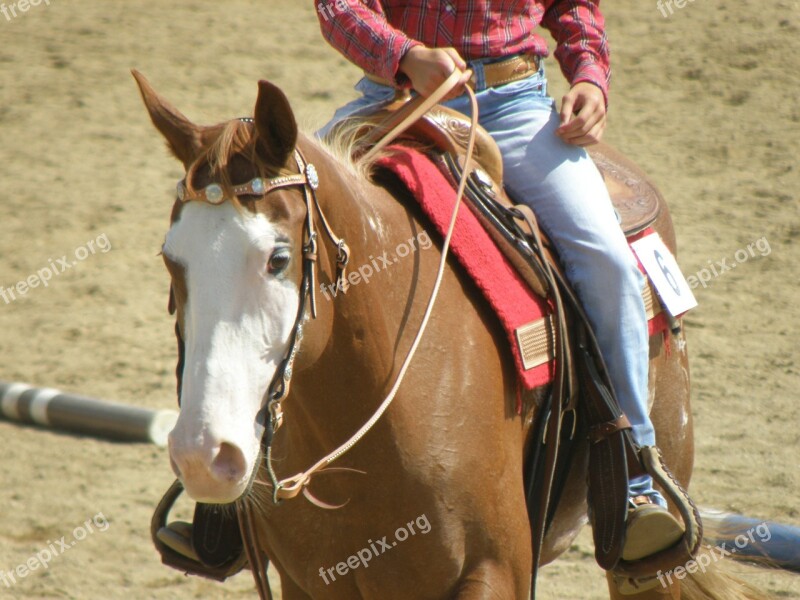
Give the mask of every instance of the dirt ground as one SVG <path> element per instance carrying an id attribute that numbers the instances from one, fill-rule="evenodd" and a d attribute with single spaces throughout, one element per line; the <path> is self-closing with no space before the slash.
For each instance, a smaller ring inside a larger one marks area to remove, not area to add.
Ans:
<path id="1" fill-rule="evenodd" d="M 174 342 L 166 309 L 167 275 L 157 255 L 167 226 L 173 184 L 182 175 L 149 122 L 128 70 L 135 66 L 194 121 L 211 122 L 251 113 L 258 78 L 269 78 L 285 90 L 308 130 L 323 123 L 337 105 L 349 98 L 358 72 L 322 42 L 311 1 L 287 0 L 175 1 L 49 0 L 9 18 L 0 15 L 0 285 L 9 288 L 63 255 L 84 255 L 74 267 L 10 303 L 0 297 L 0 380 L 29 382 L 154 408 L 174 408 Z M 799 526 L 798 409 L 798 284 L 800 205 L 798 201 L 800 8 L 796 0 L 693 0 L 664 17 L 653 1 L 620 0 L 605 6 L 615 67 L 607 139 L 633 158 L 653 177 L 672 206 L 684 274 L 702 277 L 723 261 L 734 266 L 694 289 L 700 305 L 686 320 L 692 365 L 698 455 L 692 491 L 700 504 Z M 113 443 L 0 422 L 0 577 L 92 518 L 108 519 L 105 532 L 99 526 L 48 566 L 8 585 L 0 578 L 0 597 L 105 599 L 255 597 L 249 573 L 221 585 L 186 577 L 161 565 L 148 537 L 151 510 L 172 479 L 165 450 L 142 444 Z M 590 538 L 584 533 L 565 557 L 543 570 L 541 598 L 604 598 L 602 575 L 593 561 Z M 784 598 L 800 598 L 800 578 L 776 572 L 747 573 L 748 579 Z M 97 250 L 104 238 L 111 245 L 107 252 Z M 551 61 L 551 80 L 561 78 Z"/>

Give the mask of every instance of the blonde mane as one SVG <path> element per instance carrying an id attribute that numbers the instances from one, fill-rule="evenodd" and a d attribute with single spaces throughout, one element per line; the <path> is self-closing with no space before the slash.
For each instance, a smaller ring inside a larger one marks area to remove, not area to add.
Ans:
<path id="1" fill-rule="evenodd" d="M 363 154 L 365 147 L 363 140 L 364 129 L 368 124 L 364 118 L 350 117 L 340 122 L 328 137 L 318 140 L 320 146 L 335 160 L 347 169 L 350 174 L 362 182 L 372 182 L 372 173 L 375 162 L 381 158 L 383 153 L 367 161 L 358 161 L 353 158 Z"/>

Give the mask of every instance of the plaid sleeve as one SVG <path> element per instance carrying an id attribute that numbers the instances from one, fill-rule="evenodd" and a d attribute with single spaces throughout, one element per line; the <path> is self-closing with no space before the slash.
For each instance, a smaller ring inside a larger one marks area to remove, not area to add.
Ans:
<path id="1" fill-rule="evenodd" d="M 550 5 L 545 13 L 542 23 L 552 34 L 557 44 L 555 55 L 565 76 L 572 85 L 584 81 L 595 84 L 602 90 L 607 104 L 610 73 L 609 51 L 605 29 L 604 19 L 599 9 L 599 0 L 556 0 Z"/>
<path id="2" fill-rule="evenodd" d="M 319 20 L 323 36 L 336 49 L 352 62 L 371 74 L 395 82 L 399 85 L 408 85 L 408 80 L 404 75 L 398 72 L 401 59 L 410 48 L 420 44 L 393 27 L 388 22 L 378 0 L 315 0 Z"/>

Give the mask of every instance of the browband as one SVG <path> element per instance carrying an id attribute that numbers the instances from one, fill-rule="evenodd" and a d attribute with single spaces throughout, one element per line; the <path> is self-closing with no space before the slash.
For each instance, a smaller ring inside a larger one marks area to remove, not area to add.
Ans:
<path id="1" fill-rule="evenodd" d="M 305 164 L 305 169 L 299 173 L 285 173 L 269 179 L 258 177 L 244 184 L 232 186 L 234 196 L 252 195 L 263 196 L 273 191 L 284 187 L 309 185 L 312 189 L 316 189 L 320 183 L 314 164 L 306 163 L 295 149 L 295 158 L 298 165 Z M 190 195 L 185 183 L 185 179 L 181 179 L 176 186 L 177 199 L 184 203 L 190 201 L 202 201 L 214 205 L 222 204 L 226 199 L 222 186 L 217 183 L 212 183 Z"/>

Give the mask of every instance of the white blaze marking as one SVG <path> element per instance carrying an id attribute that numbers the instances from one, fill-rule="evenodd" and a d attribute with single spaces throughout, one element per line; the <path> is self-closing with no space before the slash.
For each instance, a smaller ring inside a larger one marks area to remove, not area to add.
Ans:
<path id="1" fill-rule="evenodd" d="M 273 250 L 284 243 L 278 240 L 281 232 L 262 215 L 236 209 L 228 202 L 218 206 L 192 201 L 183 207 L 179 220 L 174 223 L 167 236 L 163 251 L 169 258 L 183 265 L 188 295 L 184 311 L 185 362 L 180 416 L 173 434 L 175 446 L 189 448 L 224 442 L 232 443 L 244 452 L 247 472 L 239 486 L 247 483 L 259 450 L 260 432 L 255 420 L 268 386 L 285 351 L 298 309 L 299 293 L 295 283 L 281 275 L 273 276 L 267 272 L 267 262 Z M 190 492 L 191 482 L 185 481 Z"/>

